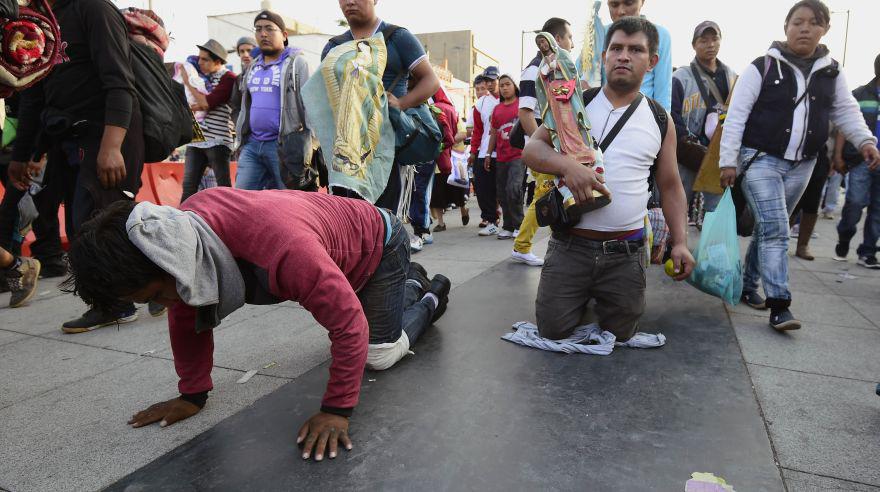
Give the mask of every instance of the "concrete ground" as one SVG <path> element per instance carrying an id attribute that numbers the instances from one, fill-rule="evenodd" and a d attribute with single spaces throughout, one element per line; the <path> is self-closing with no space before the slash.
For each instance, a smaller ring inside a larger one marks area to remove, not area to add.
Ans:
<path id="1" fill-rule="evenodd" d="M 56 290 L 57 282 L 42 282 L 38 297 L 26 308 L 0 311 L 0 489 L 15 491 L 94 490 L 104 488 L 174 449 L 329 359 L 327 333 L 294 303 L 263 307 L 245 307 L 226 320 L 215 335 L 215 390 L 201 415 L 162 430 L 155 426 L 134 430 L 124 424 L 130 415 L 152 403 L 176 396 L 176 379 L 171 359 L 165 318 L 151 319 L 143 308 L 138 322 L 79 335 L 63 335 L 59 324 L 84 310 L 79 300 Z M 818 259 L 813 262 L 790 260 L 795 314 L 806 322 L 803 330 L 779 335 L 767 327 L 767 314 L 743 306 L 727 307 L 687 285 L 678 285 L 673 303 L 701 305 L 708 303 L 727 311 L 750 377 L 779 471 L 788 490 L 880 490 L 880 440 L 880 398 L 874 395 L 875 382 L 880 376 L 880 362 L 875 354 L 880 342 L 880 273 L 856 266 L 854 257 L 846 265 L 830 261 L 835 235 L 832 221 L 821 221 L 812 248 Z M 448 212 L 449 231 L 435 234 L 435 243 L 414 257 L 431 272 L 445 273 L 459 287 L 507 259 L 512 242 L 476 237 L 478 212 L 472 200 L 471 225 L 461 229 L 457 211 Z M 536 250 L 539 255 L 546 249 L 546 231 L 541 232 Z M 235 382 L 251 369 L 260 373 L 244 384 Z M 664 308 L 651 303 L 647 316 Z M 8 294 L 0 295 L 0 306 L 8 303 Z M 714 361 L 706 361 L 704 369 L 712 370 Z"/>

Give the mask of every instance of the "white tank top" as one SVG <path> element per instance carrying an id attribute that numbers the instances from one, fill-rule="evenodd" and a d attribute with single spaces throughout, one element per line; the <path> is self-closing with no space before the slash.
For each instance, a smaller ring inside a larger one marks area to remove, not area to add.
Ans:
<path id="1" fill-rule="evenodd" d="M 662 144 L 660 131 L 647 99 L 643 99 L 638 107 L 603 154 L 606 184 L 610 190 L 612 199 L 609 205 L 583 215 L 576 228 L 610 232 L 643 229 L 649 199 L 648 180 L 651 168 Z M 585 109 L 591 125 L 591 134 L 600 144 L 627 110 L 627 105 L 615 110 L 601 90 Z"/>

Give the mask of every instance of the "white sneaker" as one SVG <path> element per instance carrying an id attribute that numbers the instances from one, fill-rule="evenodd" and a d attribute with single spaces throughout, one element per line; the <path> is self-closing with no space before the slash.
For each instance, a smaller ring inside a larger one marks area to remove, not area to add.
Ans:
<path id="1" fill-rule="evenodd" d="M 498 240 L 510 239 L 514 236 L 512 232 L 505 229 L 502 229 L 502 230 L 498 232 L 497 237 Z"/>
<path id="2" fill-rule="evenodd" d="M 543 266 L 545 260 L 531 253 L 521 253 L 514 250 L 511 254 L 511 258 L 513 261 L 526 264 L 530 266 Z"/>
<path id="3" fill-rule="evenodd" d="M 434 240 L 433 241 L 433 236 L 430 232 L 426 234 L 422 234 L 421 237 L 423 241 L 423 244 L 428 245 L 433 244 Z"/>
<path id="4" fill-rule="evenodd" d="M 486 227 L 481 229 L 478 233 L 479 236 L 487 237 L 488 236 L 494 235 L 499 233 L 499 228 L 494 224 L 489 223 Z"/>
<path id="5" fill-rule="evenodd" d="M 412 252 L 420 252 L 423 248 L 424 243 L 422 238 L 419 236 L 411 237 L 410 244 Z"/>

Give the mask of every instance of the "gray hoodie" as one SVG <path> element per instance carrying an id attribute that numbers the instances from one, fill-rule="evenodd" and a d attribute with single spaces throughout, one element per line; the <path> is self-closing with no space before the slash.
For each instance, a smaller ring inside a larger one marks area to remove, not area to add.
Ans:
<path id="1" fill-rule="evenodd" d="M 203 332 L 214 328 L 220 324 L 221 320 L 245 304 L 245 283 L 235 259 L 230 251 L 205 221 L 198 214 L 141 201 L 133 210 L 126 223 L 128 237 L 137 248 L 160 268 L 174 277 L 176 281 L 178 294 L 187 305 L 196 307 L 196 332 Z"/>

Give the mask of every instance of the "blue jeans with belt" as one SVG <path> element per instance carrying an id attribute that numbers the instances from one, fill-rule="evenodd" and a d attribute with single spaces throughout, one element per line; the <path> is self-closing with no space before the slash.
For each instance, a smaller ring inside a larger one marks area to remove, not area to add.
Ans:
<path id="1" fill-rule="evenodd" d="M 864 162 L 850 168 L 848 174 L 848 181 L 844 206 L 841 215 L 841 219 L 837 229 L 840 243 L 848 245 L 857 232 L 857 227 L 860 221 L 863 209 L 867 207 L 867 215 L 864 230 L 863 241 L 857 250 L 858 256 L 875 256 L 877 251 L 877 243 L 880 236 L 880 169 L 870 171 Z"/>
<path id="2" fill-rule="evenodd" d="M 816 159 L 791 161 L 768 155 L 751 148 L 743 147 L 740 154 L 742 163 L 753 161 L 742 180 L 744 194 L 755 220 L 755 229 L 746 255 L 743 282 L 743 292 L 757 292 L 759 279 L 763 282 L 768 308 L 786 308 L 790 305 L 791 295 L 788 285 L 788 270 L 789 216 L 807 187 Z"/>
<path id="3" fill-rule="evenodd" d="M 280 162 L 277 150 L 277 141 L 273 140 L 264 142 L 251 139 L 242 146 L 238 162 L 238 166 L 235 184 L 235 188 L 249 190 L 278 189 L 286 189 L 280 174 Z"/>

